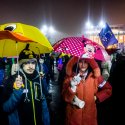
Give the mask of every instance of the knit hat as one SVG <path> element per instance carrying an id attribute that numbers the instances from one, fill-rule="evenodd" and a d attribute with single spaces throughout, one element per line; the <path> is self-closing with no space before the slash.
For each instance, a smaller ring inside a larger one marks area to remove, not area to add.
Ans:
<path id="1" fill-rule="evenodd" d="M 35 53 L 29 49 L 29 44 L 27 44 L 25 49 L 22 50 L 19 55 L 19 64 L 21 65 L 26 62 L 32 59 L 32 60 L 37 61 Z"/>

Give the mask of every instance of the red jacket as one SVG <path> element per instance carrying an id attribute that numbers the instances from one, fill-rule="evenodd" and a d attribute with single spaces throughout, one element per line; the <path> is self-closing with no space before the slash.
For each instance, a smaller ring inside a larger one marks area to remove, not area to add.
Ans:
<path id="1" fill-rule="evenodd" d="M 74 75 L 74 74 L 72 71 L 72 67 L 78 60 L 76 59 L 71 59 L 71 60 L 67 65 L 67 76 L 64 81 L 62 93 L 63 99 L 64 97 L 65 102 L 67 102 L 66 111 L 66 125 L 97 125 L 97 114 L 96 103 L 94 97 L 95 95 L 97 98 L 98 102 L 102 102 L 103 101 L 109 97 L 110 97 L 112 93 L 112 89 L 111 85 L 107 82 L 106 83 L 102 88 L 101 91 L 98 92 L 98 88 L 99 84 L 101 84 L 103 80 L 102 76 L 100 74 L 100 70 L 96 62 L 94 61 L 89 61 L 90 66 L 93 68 L 93 72 L 90 73 L 84 82 L 80 82 L 77 86 L 76 92 L 74 92 L 71 90 L 70 83 L 71 80 Z M 76 106 L 72 104 L 72 101 L 75 95 L 80 99 L 84 101 L 85 101 L 85 106 L 81 109 Z M 74 62 L 75 60 L 75 63 Z"/>

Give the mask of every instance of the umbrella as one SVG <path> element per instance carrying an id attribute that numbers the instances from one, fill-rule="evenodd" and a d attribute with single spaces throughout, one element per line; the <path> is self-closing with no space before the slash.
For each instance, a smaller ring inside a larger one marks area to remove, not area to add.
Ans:
<path id="1" fill-rule="evenodd" d="M 56 52 L 60 52 L 72 55 L 72 56 L 76 56 L 82 58 L 94 58 L 98 60 L 104 61 L 110 58 L 109 57 L 109 56 L 105 49 L 100 45 L 98 43 L 94 42 L 93 41 L 88 39 L 84 37 L 68 37 L 64 38 L 59 41 L 53 45 L 54 51 Z"/>
<path id="2" fill-rule="evenodd" d="M 18 52 L 19 54 L 26 46 L 26 44 L 29 44 L 29 49 L 30 49 L 36 53 L 36 54 L 49 53 L 53 50 L 53 48 L 47 38 L 43 35 L 39 29 L 33 26 L 25 24 L 19 23 L 10 23 L 6 24 L 0 25 L 0 57 L 5 57 L 18 56 Z"/>
<path id="3" fill-rule="evenodd" d="M 53 48 L 50 43 L 45 36 L 41 33 L 39 29 L 33 26 L 28 25 L 20 23 L 10 23 L 6 24 L 0 25 L 0 57 L 8 57 L 17 56 L 17 65 L 18 63 L 18 55 L 24 48 L 29 47 L 27 48 L 35 52 L 36 54 L 49 53 L 53 50 Z M 40 84 L 41 96 L 42 98 L 42 86 L 41 81 L 40 79 Z M 26 100 L 24 101 L 28 101 L 27 92 L 26 93 Z M 19 74 L 19 67 L 18 69 L 18 76 Z"/>

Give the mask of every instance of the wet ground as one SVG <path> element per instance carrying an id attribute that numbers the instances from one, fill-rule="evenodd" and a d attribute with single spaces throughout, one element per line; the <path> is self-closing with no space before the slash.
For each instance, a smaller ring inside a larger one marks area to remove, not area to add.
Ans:
<path id="1" fill-rule="evenodd" d="M 56 68 L 55 66 L 54 73 L 54 81 L 52 81 L 50 80 L 49 88 L 49 92 L 51 95 L 52 100 L 49 102 L 50 113 L 51 119 L 51 125 L 64 125 L 64 114 L 65 116 L 64 110 L 64 106 L 63 101 L 61 95 L 61 86 L 58 81 L 58 76 L 59 74 L 57 69 Z"/>

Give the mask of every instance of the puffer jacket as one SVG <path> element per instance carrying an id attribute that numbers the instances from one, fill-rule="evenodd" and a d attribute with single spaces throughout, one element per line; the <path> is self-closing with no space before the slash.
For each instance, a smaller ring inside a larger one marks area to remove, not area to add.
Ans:
<path id="1" fill-rule="evenodd" d="M 74 75 L 77 75 L 76 72 L 73 72 L 73 67 L 77 62 L 78 64 L 78 58 L 76 57 L 74 57 L 68 62 L 66 71 L 67 75 L 65 78 L 63 85 L 62 95 L 64 100 L 66 103 L 66 116 L 65 125 L 97 125 L 97 116 L 96 101 L 101 102 L 110 97 L 112 92 L 112 88 L 108 82 L 103 83 L 103 78 L 100 74 L 100 70 L 97 64 L 93 59 L 91 60 L 87 60 L 93 71 L 89 72 L 87 77 L 84 82 L 82 80 L 77 86 L 76 92 L 73 92 L 71 88 L 70 82 Z M 85 102 L 85 106 L 82 108 L 77 107 L 77 106 L 72 104 L 72 102 L 74 98 L 75 95 L 81 100 Z M 98 89 L 99 85 L 102 89 L 102 90 L 98 92 Z M 95 95 L 97 99 L 97 100 L 94 99 Z"/>

